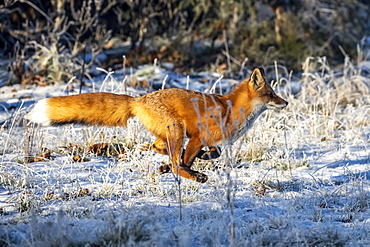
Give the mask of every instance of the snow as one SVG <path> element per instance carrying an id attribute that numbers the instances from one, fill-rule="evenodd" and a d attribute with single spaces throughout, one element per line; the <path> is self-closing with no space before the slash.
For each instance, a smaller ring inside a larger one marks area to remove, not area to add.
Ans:
<path id="1" fill-rule="evenodd" d="M 103 128 L 74 125 L 55 127 L 40 127 L 29 125 L 26 131 L 22 125 L 22 116 L 29 112 L 35 102 L 48 97 L 78 93 L 79 85 L 69 84 L 76 88 L 72 92 L 63 85 L 41 87 L 13 85 L 0 88 L 0 121 L 4 121 L 0 130 L 0 243 L 15 246 L 60 246 L 64 245 L 105 246 L 270 246 L 274 245 L 291 246 L 366 246 L 370 244 L 370 189 L 369 185 L 370 169 L 370 111 L 369 80 L 362 73 L 368 73 L 365 61 L 358 70 L 353 64 L 343 68 L 343 72 L 317 71 L 301 81 L 309 80 L 309 84 L 280 77 L 279 94 L 289 102 L 288 107 L 278 112 L 268 111 L 258 118 L 247 134 L 231 145 L 226 145 L 220 158 L 209 161 L 197 161 L 194 167 L 209 176 L 209 182 L 202 184 L 184 179 L 178 180 L 172 173 L 160 175 L 156 171 L 162 163 L 168 162 L 168 158 L 153 151 L 143 149 L 144 144 L 151 143 L 154 139 L 135 118 L 130 120 L 128 128 Z M 144 94 L 147 89 L 127 86 L 133 76 L 149 81 L 155 89 L 160 89 L 166 77 L 165 87 L 180 87 L 203 91 L 214 89 L 217 93 L 226 92 L 238 82 L 230 79 L 221 79 L 219 74 L 205 73 L 188 76 L 173 74 L 160 67 L 146 66 L 136 70 L 118 71 L 95 78 L 83 92 L 102 91 L 130 94 L 136 96 Z M 115 157 L 97 157 L 82 152 L 86 162 L 73 162 L 72 157 L 77 148 L 68 147 L 72 144 L 84 147 L 103 142 L 117 142 L 125 146 L 124 158 L 119 160 Z M 41 147 L 52 150 L 52 160 L 24 163 L 26 136 L 31 136 L 31 154 L 41 153 Z M 354 78 L 361 87 L 349 86 Z M 209 82 L 200 82 L 202 78 L 207 78 Z M 345 105 L 340 97 L 350 102 Z"/>

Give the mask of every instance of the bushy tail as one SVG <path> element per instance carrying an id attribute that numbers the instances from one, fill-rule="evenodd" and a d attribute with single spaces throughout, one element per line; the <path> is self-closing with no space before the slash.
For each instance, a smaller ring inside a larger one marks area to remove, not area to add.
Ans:
<path id="1" fill-rule="evenodd" d="M 122 126 L 127 127 L 127 120 L 132 116 L 130 104 L 134 98 L 127 95 L 120 95 L 109 93 L 87 93 L 78 95 L 57 97 L 40 100 L 35 106 L 32 111 L 24 117 L 32 122 L 41 124 L 45 126 L 56 124 L 77 123 L 108 126 Z"/>

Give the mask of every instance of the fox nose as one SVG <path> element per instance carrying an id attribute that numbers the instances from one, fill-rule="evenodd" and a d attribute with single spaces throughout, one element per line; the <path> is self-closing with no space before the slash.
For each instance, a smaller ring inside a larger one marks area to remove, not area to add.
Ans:
<path id="1" fill-rule="evenodd" d="M 288 106 L 288 102 L 286 101 L 282 104 L 280 104 L 280 109 L 283 109 Z"/>
<path id="2" fill-rule="evenodd" d="M 283 109 L 288 106 L 288 102 L 284 100 L 283 101 L 283 102 L 279 104 L 278 103 L 278 108 L 281 109 Z"/>

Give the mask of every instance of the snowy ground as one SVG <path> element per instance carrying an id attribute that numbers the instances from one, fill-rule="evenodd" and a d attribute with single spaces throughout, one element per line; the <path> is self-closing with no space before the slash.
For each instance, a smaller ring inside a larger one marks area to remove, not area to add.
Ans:
<path id="1" fill-rule="evenodd" d="M 157 169 L 167 158 L 152 151 L 144 151 L 143 144 L 153 142 L 153 138 L 134 118 L 127 128 L 102 128 L 71 125 L 60 127 L 29 127 L 26 131 L 22 125 L 22 116 L 35 101 L 47 97 L 78 93 L 78 85 L 74 85 L 74 91 L 64 85 L 24 88 L 19 85 L 0 88 L 0 122 L 4 123 L 0 131 L 0 245 L 23 246 L 202 246 L 370 246 L 370 78 L 370 62 L 364 62 L 355 66 L 347 61 L 342 69 L 334 70 L 321 58 L 307 60 L 302 77 L 295 81 L 288 75 L 278 72 L 274 82 L 281 96 L 289 101 L 289 106 L 281 112 L 267 112 L 259 118 L 247 135 L 231 146 L 225 146 L 222 157 L 213 161 L 197 161 L 195 167 L 209 176 L 209 181 L 203 185 L 182 178 L 179 184 L 173 174 L 157 175 Z M 157 67 L 154 74 L 151 65 L 134 71 L 128 70 L 126 79 L 121 71 L 97 78 L 83 92 L 102 91 L 140 95 L 147 90 L 128 87 L 134 75 L 138 81 L 145 80 L 155 88 L 168 87 L 186 87 L 201 91 L 227 92 L 238 81 L 221 79 L 217 74 L 199 74 L 188 77 L 169 73 Z M 68 148 L 71 144 L 86 148 L 93 144 L 110 142 L 122 145 L 125 150 L 124 157 L 89 155 L 85 150 L 78 153 L 86 162 L 73 162 L 76 149 Z M 40 154 L 43 147 L 51 150 L 51 158 L 45 161 L 25 163 L 25 144 L 30 137 L 31 155 Z"/>

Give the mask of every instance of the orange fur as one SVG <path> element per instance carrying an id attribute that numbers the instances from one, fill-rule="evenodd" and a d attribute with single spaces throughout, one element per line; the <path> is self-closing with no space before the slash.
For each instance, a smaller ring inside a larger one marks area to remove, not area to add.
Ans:
<path id="1" fill-rule="evenodd" d="M 85 123 L 110 126 L 122 126 L 127 127 L 127 121 L 131 116 L 129 102 L 132 97 L 127 95 L 119 95 L 108 93 L 87 93 L 78 95 L 49 98 L 47 101 L 48 108 L 47 109 L 47 115 L 53 123 Z"/>
<path id="2" fill-rule="evenodd" d="M 172 162 L 170 168 L 180 176 L 202 182 L 207 181 L 207 175 L 189 169 L 197 155 L 203 147 L 216 145 L 223 141 L 232 142 L 245 133 L 251 126 L 260 113 L 269 108 L 274 109 L 281 109 L 288 105 L 286 101 L 276 95 L 270 86 L 265 80 L 263 69 L 255 69 L 251 76 L 236 87 L 230 94 L 223 96 L 212 94 L 206 94 L 184 89 L 169 89 L 158 91 L 139 97 L 133 97 L 125 95 L 119 95 L 108 93 L 90 93 L 72 96 L 51 98 L 46 101 L 47 106 L 46 114 L 51 123 L 68 123 L 73 122 L 111 126 L 127 126 L 127 121 L 130 117 L 137 116 L 142 123 L 157 139 L 152 148 L 162 154 L 170 155 Z M 183 152 L 183 144 L 186 137 L 190 139 L 187 146 Z"/>

